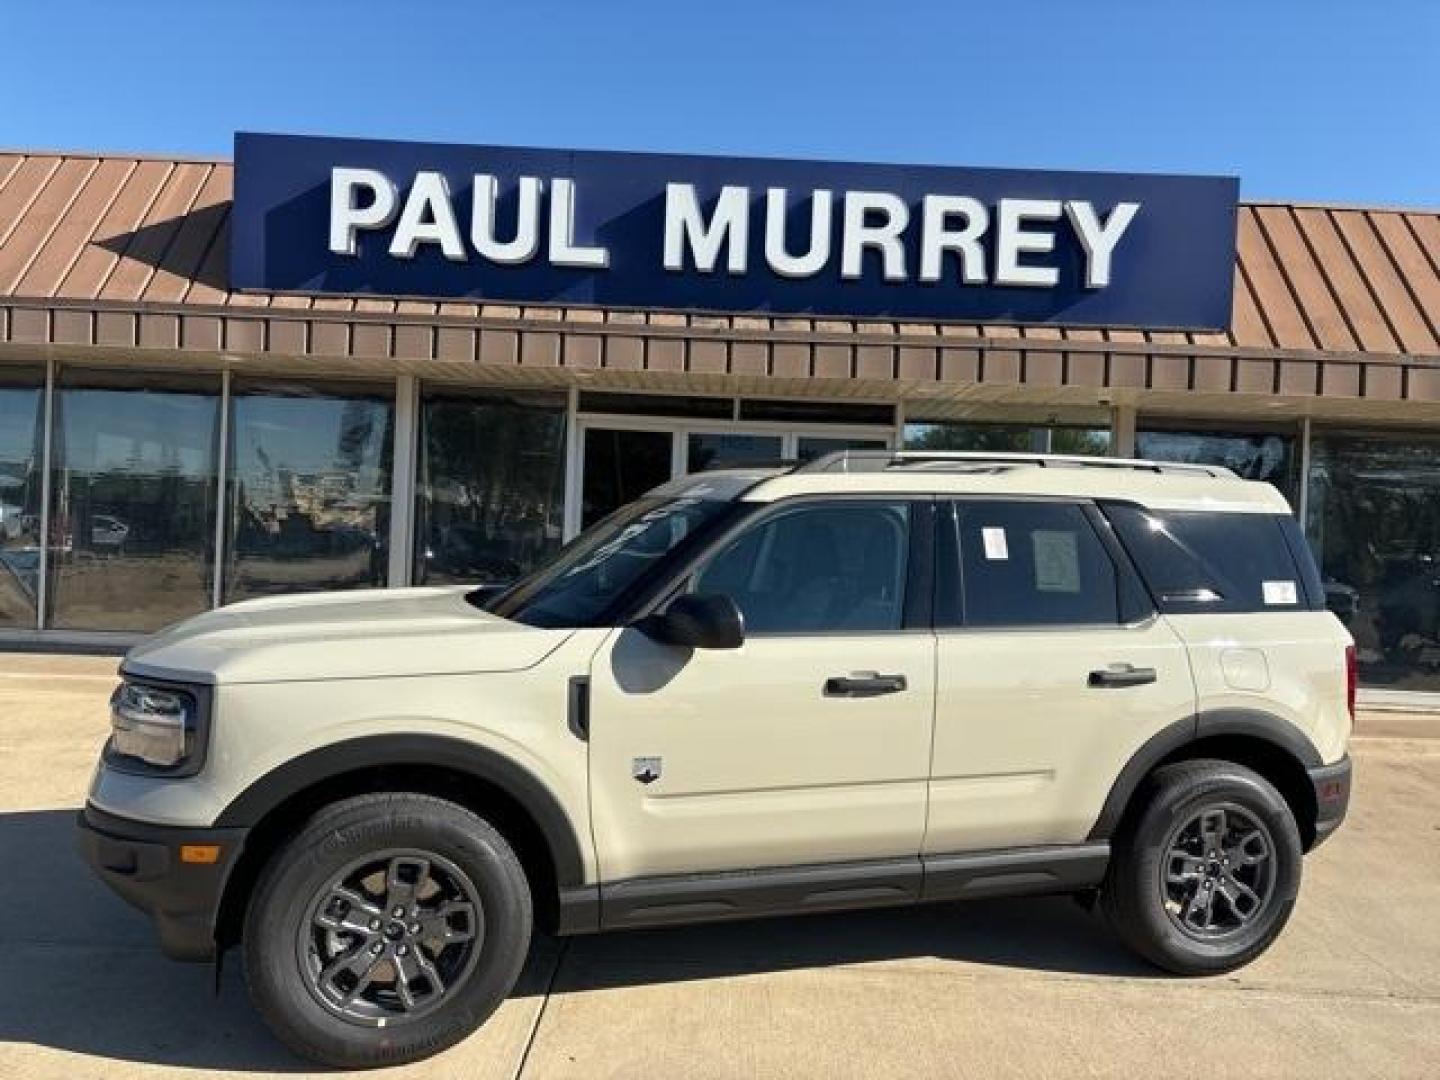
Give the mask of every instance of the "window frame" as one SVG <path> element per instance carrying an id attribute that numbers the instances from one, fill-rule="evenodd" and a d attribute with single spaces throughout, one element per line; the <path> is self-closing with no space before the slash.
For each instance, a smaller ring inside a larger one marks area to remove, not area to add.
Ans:
<path id="1" fill-rule="evenodd" d="M 1130 557 L 1094 500 L 1056 496 L 977 493 L 938 497 L 935 518 L 933 627 L 936 633 L 1104 631 L 1147 627 L 1159 614 L 1155 602 Z M 1115 573 L 1117 617 L 1115 622 L 972 624 L 966 610 L 966 588 L 959 513 L 964 506 L 987 503 L 1030 505 L 1038 504 L 1077 507 L 1092 531 Z M 954 566 L 954 587 L 942 593 L 941 587 Z"/>
<path id="2" fill-rule="evenodd" d="M 740 515 L 692 556 L 688 561 L 654 590 L 629 614 L 628 623 L 662 611 L 675 597 L 690 590 L 697 574 L 718 554 L 751 528 L 760 528 L 771 518 L 808 505 L 840 504 L 847 505 L 876 502 L 908 507 L 905 584 L 899 628 L 891 630 L 746 631 L 745 639 L 862 637 L 933 632 L 934 572 L 936 496 L 927 494 L 873 492 L 869 493 L 817 493 L 792 496 L 765 503 L 749 503 L 755 510 Z"/>

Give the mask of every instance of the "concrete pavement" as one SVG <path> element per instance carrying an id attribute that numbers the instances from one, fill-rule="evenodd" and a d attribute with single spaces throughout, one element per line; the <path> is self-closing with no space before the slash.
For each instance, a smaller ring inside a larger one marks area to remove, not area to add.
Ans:
<path id="1" fill-rule="evenodd" d="M 1356 741 L 1357 783 L 1350 822 L 1310 859 L 1296 916 L 1271 952 L 1241 973 L 1207 980 L 1179 980 L 1156 974 L 1115 944 L 1100 922 L 1064 899 L 992 902 L 538 942 L 517 993 L 479 1034 L 432 1062 L 392 1071 L 394 1076 L 526 1077 L 854 1077 L 1139 1076 L 1214 1070 L 1236 1076 L 1432 1077 L 1440 1074 L 1440 826 L 1440 739 L 1360 736 Z M 173 964 L 159 955 L 147 922 L 96 883 L 72 853 L 73 819 L 105 730 L 105 698 L 113 684 L 114 659 L 0 654 L 0 984 L 0 1077 L 149 1077 L 306 1071 L 269 1037 L 251 1011 L 233 961 L 213 996 L 209 968 Z M 1391 721 L 1385 730 L 1424 735 L 1440 724 Z"/>

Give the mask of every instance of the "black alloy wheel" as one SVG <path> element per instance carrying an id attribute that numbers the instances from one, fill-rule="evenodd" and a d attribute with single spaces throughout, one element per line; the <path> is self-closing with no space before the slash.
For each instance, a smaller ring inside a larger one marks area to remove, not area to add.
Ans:
<path id="1" fill-rule="evenodd" d="M 1149 962 L 1177 974 L 1195 975 L 1224 973 L 1246 964 L 1265 951 L 1285 926 L 1296 902 L 1302 871 L 1302 839 L 1292 808 L 1271 783 L 1252 770 L 1231 762 L 1210 759 L 1180 762 L 1159 768 L 1142 786 L 1111 843 L 1111 859 L 1100 897 L 1101 907 L 1117 936 Z"/>
<path id="2" fill-rule="evenodd" d="M 1235 803 L 1211 804 L 1175 829 L 1167 841 L 1160 882 L 1165 910 L 1182 931 L 1201 940 L 1215 940 L 1242 930 L 1262 914 L 1274 895 L 1275 875 L 1274 843 L 1268 828 L 1259 819 Z"/>
<path id="3" fill-rule="evenodd" d="M 484 917 L 475 884 L 454 863 L 431 851 L 383 850 L 351 862 L 317 892 L 297 936 L 298 958 L 318 1001 L 349 1021 L 364 1024 L 403 1022 L 423 1016 L 443 1002 L 449 988 L 466 980 L 483 945 Z"/>
<path id="4" fill-rule="evenodd" d="M 459 1042 L 481 1025 L 512 990 L 526 957 L 532 928 L 532 904 L 528 881 L 510 844 L 494 827 L 470 810 L 443 799 L 416 793 L 384 793 L 350 798 L 323 808 L 267 860 L 248 904 L 242 941 L 246 979 L 257 1010 L 279 1038 L 302 1057 L 331 1066 L 362 1068 L 420 1060 Z"/>

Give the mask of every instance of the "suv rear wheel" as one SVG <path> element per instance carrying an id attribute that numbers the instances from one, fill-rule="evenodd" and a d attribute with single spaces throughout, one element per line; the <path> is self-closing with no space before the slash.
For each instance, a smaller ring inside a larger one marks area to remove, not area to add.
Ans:
<path id="1" fill-rule="evenodd" d="M 245 972 L 254 1003 L 271 1028 L 291 1049 L 312 1060 L 335 1066 L 365 1067 L 419 1060 L 459 1041 L 482 1024 L 512 989 L 525 959 L 531 931 L 531 900 L 523 870 L 506 840 L 482 819 L 453 803 L 419 794 L 380 794 L 348 799 L 321 810 L 265 867 L 248 911 L 244 933 Z"/>
<path id="2" fill-rule="evenodd" d="M 1293 909 L 1301 877 L 1302 845 L 1295 819 L 1286 801 L 1267 780 L 1245 767 L 1217 760 L 1196 760 L 1163 767 L 1148 780 L 1138 811 L 1118 835 L 1101 898 L 1103 910 L 1118 936 L 1143 957 L 1168 971 L 1190 975 L 1221 973 L 1242 966 L 1261 954 L 1282 930 Z"/>

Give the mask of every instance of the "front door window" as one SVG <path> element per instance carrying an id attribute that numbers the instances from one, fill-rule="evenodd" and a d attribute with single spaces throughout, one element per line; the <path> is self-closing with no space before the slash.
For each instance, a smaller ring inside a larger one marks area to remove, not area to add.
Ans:
<path id="1" fill-rule="evenodd" d="M 694 592 L 728 594 L 742 611 L 747 633 L 877 633 L 901 629 L 906 575 L 908 508 L 905 504 L 867 501 L 847 504 L 823 502 L 775 513 L 731 542 L 696 576 Z"/>

